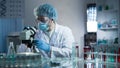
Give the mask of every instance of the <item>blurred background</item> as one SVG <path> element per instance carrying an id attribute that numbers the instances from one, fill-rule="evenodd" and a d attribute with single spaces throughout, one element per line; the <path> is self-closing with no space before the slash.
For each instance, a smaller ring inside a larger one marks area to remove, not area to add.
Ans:
<path id="1" fill-rule="evenodd" d="M 89 50 L 89 48 L 90 48 L 95 45 L 95 46 L 114 45 L 119 45 L 120 41 L 119 42 L 120 34 L 120 28 L 119 24 L 120 18 L 120 9 L 119 0 L 0 0 L 0 53 L 6 53 L 9 45 L 9 42 L 13 41 L 16 48 L 21 42 L 19 39 L 19 32 L 21 32 L 25 26 L 37 26 L 37 24 L 35 22 L 35 17 L 33 12 L 35 7 L 36 7 L 44 3 L 49 3 L 53 5 L 57 10 L 58 14 L 58 19 L 57 21 L 59 24 L 67 26 L 71 28 L 76 41 L 77 42 L 78 42 L 80 47 L 80 51 L 81 55 L 86 50 L 83 50 L 88 48 L 88 52 L 89 51 L 93 51 L 91 49 Z"/>

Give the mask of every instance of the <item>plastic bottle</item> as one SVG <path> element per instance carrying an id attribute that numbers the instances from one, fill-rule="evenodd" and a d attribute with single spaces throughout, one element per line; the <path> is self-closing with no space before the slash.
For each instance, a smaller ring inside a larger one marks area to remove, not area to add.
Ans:
<path id="1" fill-rule="evenodd" d="M 73 59 L 76 58 L 75 46 L 75 43 L 73 43 L 72 48 L 72 57 Z"/>

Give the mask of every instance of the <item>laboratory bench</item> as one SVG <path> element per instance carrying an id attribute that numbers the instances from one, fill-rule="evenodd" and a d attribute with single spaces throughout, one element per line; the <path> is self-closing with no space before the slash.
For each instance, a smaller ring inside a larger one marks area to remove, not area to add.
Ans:
<path id="1" fill-rule="evenodd" d="M 92 58 L 87 59 L 75 57 L 69 58 L 50 58 L 52 59 L 41 57 L 40 54 L 32 53 L 33 54 L 29 53 L 31 54 L 27 53 L 24 53 L 26 54 L 11 55 L 8 56 L 4 54 L 0 54 L 0 68 L 120 68 L 120 63 L 115 61 L 105 61 L 101 60 L 101 58 L 92 59 Z M 93 53 L 96 54 L 100 54 L 100 55 L 103 53 Z M 94 54 L 92 53 L 85 53 L 88 54 Z"/>

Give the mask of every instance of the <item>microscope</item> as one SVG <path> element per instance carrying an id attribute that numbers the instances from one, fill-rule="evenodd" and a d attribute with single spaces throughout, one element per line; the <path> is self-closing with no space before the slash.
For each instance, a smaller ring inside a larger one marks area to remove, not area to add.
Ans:
<path id="1" fill-rule="evenodd" d="M 33 42 L 35 34 L 36 34 L 37 28 L 36 27 L 32 27 L 28 26 L 30 27 L 25 27 L 21 33 L 20 31 L 20 40 L 21 40 L 23 44 L 27 45 L 28 48 L 32 49 L 32 53 L 33 52 L 37 51 L 35 50 L 35 46 L 33 46 Z"/>

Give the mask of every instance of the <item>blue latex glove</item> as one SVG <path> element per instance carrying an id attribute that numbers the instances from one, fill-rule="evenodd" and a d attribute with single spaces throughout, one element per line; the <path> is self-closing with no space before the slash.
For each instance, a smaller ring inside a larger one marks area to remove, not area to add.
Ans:
<path id="1" fill-rule="evenodd" d="M 34 46 L 37 46 L 37 48 L 45 51 L 45 52 L 49 52 L 50 50 L 50 45 L 41 40 L 35 40 L 32 42 L 36 45 Z"/>

